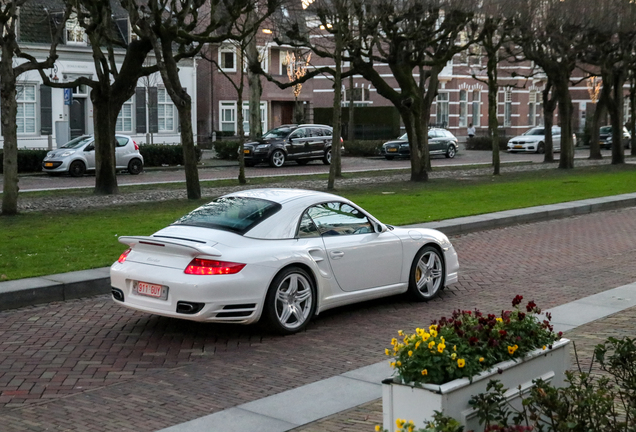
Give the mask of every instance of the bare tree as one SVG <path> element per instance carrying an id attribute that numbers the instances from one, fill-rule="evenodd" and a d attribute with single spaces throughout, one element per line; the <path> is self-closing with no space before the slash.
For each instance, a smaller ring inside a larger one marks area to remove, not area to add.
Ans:
<path id="1" fill-rule="evenodd" d="M 0 63 L 0 111 L 2 119 L 2 133 L 4 141 L 3 154 L 3 180 L 2 215 L 17 215 L 18 193 L 18 167 L 16 86 L 18 77 L 28 71 L 39 70 L 42 74 L 44 69 L 50 69 L 57 58 L 56 50 L 64 29 L 66 21 L 70 14 L 70 7 L 66 7 L 62 19 L 55 24 L 50 21 L 52 39 L 47 58 L 43 61 L 39 61 L 20 47 L 17 40 L 16 26 L 18 18 L 18 11 L 28 0 L 3 1 L 0 7 L 0 48 L 1 52 Z"/>

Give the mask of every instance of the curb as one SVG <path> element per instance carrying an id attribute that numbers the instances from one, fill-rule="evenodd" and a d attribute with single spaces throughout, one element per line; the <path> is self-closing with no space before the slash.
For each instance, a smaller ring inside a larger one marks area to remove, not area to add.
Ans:
<path id="1" fill-rule="evenodd" d="M 447 235 L 456 235 L 520 224 L 563 218 L 572 216 L 636 206 L 636 193 L 626 194 L 511 210 L 479 215 L 404 226 L 406 227 L 429 228 L 438 230 Z M 111 290 L 109 273 L 110 267 L 100 268 L 4 282 L 0 282 L 0 311 L 45 303 L 75 299 L 85 297 L 109 294 Z"/>

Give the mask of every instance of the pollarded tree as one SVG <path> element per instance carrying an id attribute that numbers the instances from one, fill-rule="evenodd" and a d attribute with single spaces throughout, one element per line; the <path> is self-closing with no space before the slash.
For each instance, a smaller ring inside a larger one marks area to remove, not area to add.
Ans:
<path id="1" fill-rule="evenodd" d="M 474 11 L 473 3 L 453 0 L 408 0 L 396 2 L 391 0 L 376 0 L 368 1 L 356 0 L 352 19 L 355 23 L 355 37 L 348 38 L 346 59 L 350 61 L 357 72 L 373 84 L 379 94 L 389 100 L 398 109 L 407 132 L 411 152 L 411 181 L 426 181 L 431 168 L 428 144 L 428 128 L 432 104 L 436 96 L 440 73 L 454 55 L 464 50 L 473 42 L 475 29 L 471 27 Z M 399 87 L 397 91 L 389 78 L 385 78 L 377 67 L 379 63 L 387 64 Z M 468 36 L 460 39 L 460 33 Z"/>
<path id="2" fill-rule="evenodd" d="M 571 76 L 576 66 L 581 46 L 582 31 L 588 18 L 586 11 L 581 9 L 579 1 L 569 0 L 519 0 L 517 4 L 512 35 L 514 42 L 521 48 L 526 59 L 533 61 L 546 75 L 553 86 L 552 91 L 558 103 L 558 110 L 561 129 L 561 148 L 559 168 L 574 168 L 574 148 L 572 124 L 573 105 L 569 89 Z"/>
<path id="3" fill-rule="evenodd" d="M 39 61 L 33 56 L 24 51 L 19 45 L 16 31 L 18 19 L 19 8 L 24 6 L 28 0 L 13 0 L 0 3 L 0 111 L 2 119 L 2 133 L 4 141 L 3 152 L 3 180 L 2 215 L 15 215 L 18 211 L 18 165 L 17 129 L 16 116 L 17 118 L 16 86 L 18 77 L 24 73 L 34 70 L 44 70 L 52 67 L 57 57 L 56 50 L 71 11 L 70 6 L 66 8 L 62 15 L 62 19 L 56 23 L 50 18 L 48 24 L 53 37 L 47 58 L 43 61 Z"/>

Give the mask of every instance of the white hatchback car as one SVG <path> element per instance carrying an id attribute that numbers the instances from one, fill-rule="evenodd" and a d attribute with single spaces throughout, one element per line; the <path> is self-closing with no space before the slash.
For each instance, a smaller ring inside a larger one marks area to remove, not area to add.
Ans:
<path id="1" fill-rule="evenodd" d="M 110 270 L 113 299 L 120 305 L 149 313 L 197 321 L 250 324 L 262 318 L 280 333 L 292 333 L 302 330 L 314 315 L 331 308 L 391 295 L 408 292 L 415 300 L 424 301 L 432 299 L 447 285 L 457 282 L 459 265 L 456 253 L 447 236 L 433 229 L 392 227 L 382 223 L 347 199 L 327 193 L 294 189 L 258 189 L 238 192 L 223 196 L 199 208 L 151 236 L 125 236 L 118 239 L 129 247 Z"/>
<path id="2" fill-rule="evenodd" d="M 545 127 L 534 127 L 519 136 L 514 137 L 509 140 L 507 146 L 507 152 L 522 152 L 545 153 Z M 561 128 L 558 126 L 553 126 L 552 129 L 553 151 L 559 152 L 561 147 Z"/>
<path id="3" fill-rule="evenodd" d="M 90 135 L 84 135 L 73 139 L 56 150 L 47 153 L 43 161 L 42 166 L 44 171 L 51 174 L 68 172 L 71 176 L 76 177 L 81 176 L 87 171 L 95 170 L 94 136 Z M 139 147 L 130 136 L 122 135 L 116 135 L 116 144 L 115 153 L 117 170 L 126 170 L 131 174 L 135 175 L 140 174 L 143 170 L 143 157 L 139 151 Z"/>

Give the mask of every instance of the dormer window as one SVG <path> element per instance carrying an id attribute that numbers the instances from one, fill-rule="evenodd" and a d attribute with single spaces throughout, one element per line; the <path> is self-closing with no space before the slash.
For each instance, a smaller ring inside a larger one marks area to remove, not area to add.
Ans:
<path id="1" fill-rule="evenodd" d="M 84 28 L 80 24 L 76 14 L 71 14 L 66 23 L 66 44 L 71 45 L 87 45 L 87 39 Z"/>
<path id="2" fill-rule="evenodd" d="M 218 64 L 220 68 L 225 72 L 237 72 L 236 61 L 236 49 L 232 46 L 222 46 L 219 50 L 219 55 Z"/>

